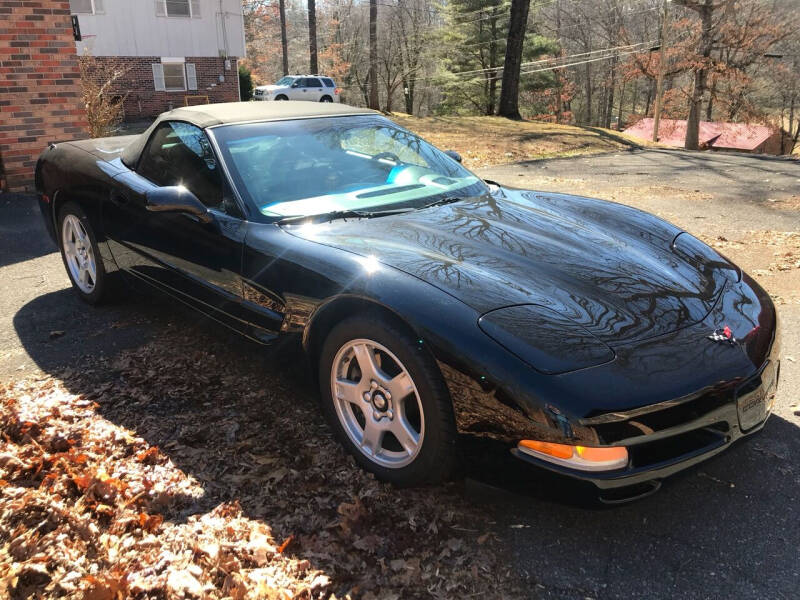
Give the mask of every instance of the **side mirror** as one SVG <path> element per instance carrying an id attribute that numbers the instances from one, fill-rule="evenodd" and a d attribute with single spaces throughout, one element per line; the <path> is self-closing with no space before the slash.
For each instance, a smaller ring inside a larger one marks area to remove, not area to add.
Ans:
<path id="1" fill-rule="evenodd" d="M 453 150 L 446 150 L 445 153 L 447 155 L 457 162 L 460 163 L 462 162 L 462 158 L 460 154 L 457 152 Z"/>
<path id="2" fill-rule="evenodd" d="M 291 85 L 290 87 L 292 88 L 296 88 L 299 87 L 299 81 L 294 81 Z"/>
<path id="3" fill-rule="evenodd" d="M 147 192 L 145 198 L 145 206 L 148 211 L 157 212 L 183 213 L 197 217 L 202 223 L 210 223 L 214 219 L 207 209 L 193 193 L 183 186 L 167 186 L 156 188 Z"/>

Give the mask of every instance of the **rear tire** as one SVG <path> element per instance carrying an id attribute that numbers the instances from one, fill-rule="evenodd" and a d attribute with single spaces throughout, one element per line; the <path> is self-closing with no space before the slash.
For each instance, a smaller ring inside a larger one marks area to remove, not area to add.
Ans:
<path id="1" fill-rule="evenodd" d="M 62 259 L 74 290 L 83 301 L 94 305 L 108 300 L 111 296 L 107 276 L 92 225 L 85 212 L 77 203 L 67 202 L 60 210 L 58 218 L 58 235 Z"/>
<path id="2" fill-rule="evenodd" d="M 320 100 L 320 102 L 331 103 L 333 102 L 333 100 L 331 96 L 325 95 Z"/>
<path id="3" fill-rule="evenodd" d="M 323 344 L 319 364 L 319 378 L 323 412 L 340 443 L 352 454 L 359 465 L 379 478 L 400 486 L 410 486 L 439 483 L 450 477 L 456 466 L 456 430 L 451 401 L 442 377 L 434 360 L 410 335 L 381 316 L 353 316 L 343 321 L 332 330 Z"/>

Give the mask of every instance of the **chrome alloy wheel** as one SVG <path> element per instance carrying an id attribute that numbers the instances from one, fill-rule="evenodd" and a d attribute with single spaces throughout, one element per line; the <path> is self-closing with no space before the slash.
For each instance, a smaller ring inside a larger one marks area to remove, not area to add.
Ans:
<path id="1" fill-rule="evenodd" d="M 349 438 L 372 462 L 387 468 L 401 468 L 413 462 L 422 447 L 424 435 L 424 413 L 417 389 L 408 371 L 394 354 L 379 343 L 366 339 L 356 339 L 344 344 L 335 355 L 331 371 L 331 392 L 337 416 Z"/>
<path id="2" fill-rule="evenodd" d="M 67 264 L 73 280 L 80 290 L 87 294 L 92 294 L 97 280 L 97 267 L 91 241 L 87 232 L 79 218 L 73 214 L 69 214 L 63 219 L 62 232 L 62 242 Z"/>

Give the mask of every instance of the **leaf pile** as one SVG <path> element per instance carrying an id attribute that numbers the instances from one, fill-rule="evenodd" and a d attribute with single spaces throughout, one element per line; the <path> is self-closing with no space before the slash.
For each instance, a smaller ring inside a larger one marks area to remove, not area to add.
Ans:
<path id="1" fill-rule="evenodd" d="M 359 469 L 329 435 L 304 374 L 292 374 L 251 344 L 229 349 L 211 335 L 202 340 L 179 334 L 155 341 L 111 359 L 86 359 L 80 373 L 0 384 L 0 597 L 67 597 L 100 600 L 119 598 L 385 598 L 446 597 L 520 593 L 495 551 L 490 523 L 452 487 L 400 490 L 379 482 Z"/>

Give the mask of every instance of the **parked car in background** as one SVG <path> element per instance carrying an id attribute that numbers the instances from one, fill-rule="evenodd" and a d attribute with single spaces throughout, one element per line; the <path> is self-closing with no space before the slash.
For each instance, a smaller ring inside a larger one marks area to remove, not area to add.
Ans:
<path id="1" fill-rule="evenodd" d="M 255 88 L 254 97 L 255 101 L 278 100 L 294 100 L 320 102 L 340 102 L 340 90 L 331 78 L 319 75 L 294 75 L 283 77 L 273 85 L 259 86 Z"/>

